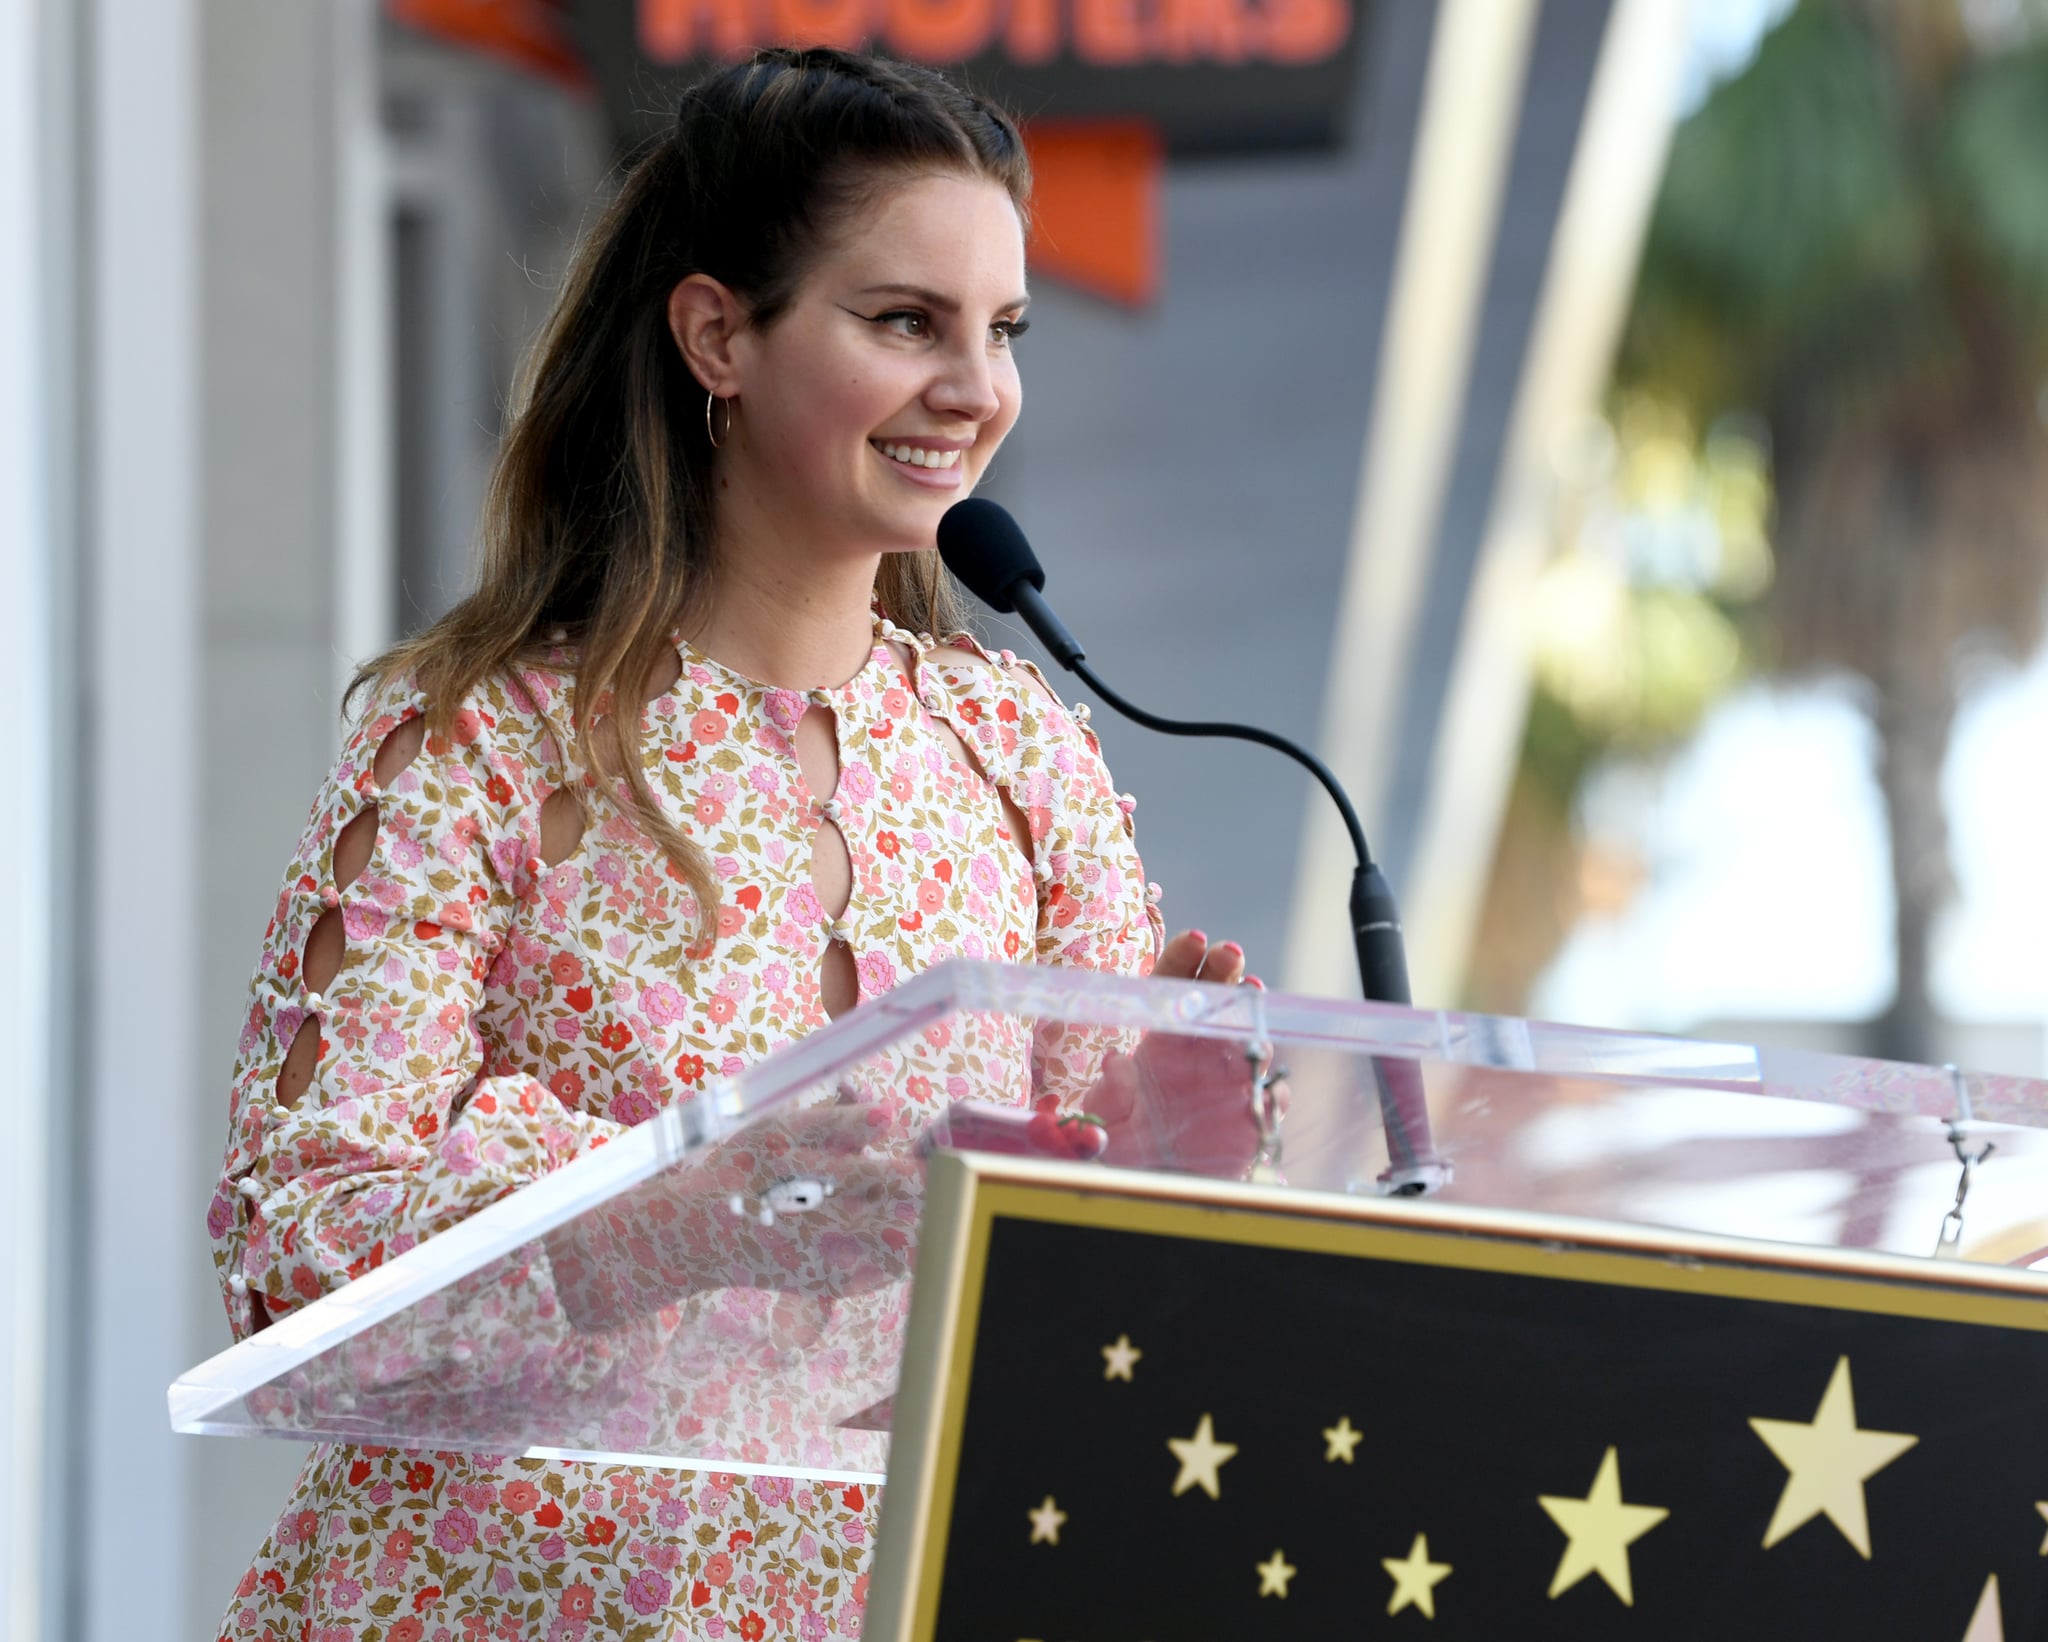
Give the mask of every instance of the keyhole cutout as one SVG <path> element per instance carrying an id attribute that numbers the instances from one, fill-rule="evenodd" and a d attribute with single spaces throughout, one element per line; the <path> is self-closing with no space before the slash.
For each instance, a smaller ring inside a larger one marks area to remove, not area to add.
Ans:
<path id="1" fill-rule="evenodd" d="M 793 737 L 798 764 L 808 791 L 821 805 L 836 793 L 839 771 L 835 713 L 830 708 L 812 704 L 799 722 Z M 812 839 L 811 879 L 819 900 L 830 919 L 842 917 L 850 901 L 852 878 L 851 860 L 844 833 L 832 819 L 821 818 Z M 828 941 L 820 967 L 821 1002 L 828 1016 L 836 1018 L 858 1003 L 858 982 L 853 953 L 844 941 Z"/>
<path id="2" fill-rule="evenodd" d="M 1034 861 L 1033 844 L 1028 819 L 1012 798 L 1008 789 L 994 782 L 982 758 L 963 741 L 950 724 L 935 714 L 927 714 L 928 725 L 947 749 L 955 763 L 995 790 L 1008 839 L 1028 866 Z M 988 663 L 973 652 L 951 646 L 936 648 L 924 657 L 922 665 L 964 664 L 986 668 Z M 903 645 L 892 643 L 906 688 L 914 695 L 920 694 L 914 674 L 917 663 Z"/>

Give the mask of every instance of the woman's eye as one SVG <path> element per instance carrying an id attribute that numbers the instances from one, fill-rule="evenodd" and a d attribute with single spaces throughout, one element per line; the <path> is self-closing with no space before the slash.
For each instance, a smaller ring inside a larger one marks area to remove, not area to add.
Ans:
<path id="1" fill-rule="evenodd" d="M 889 312 L 876 316 L 873 323 L 895 330 L 906 337 L 922 339 L 930 335 L 930 317 L 914 309 Z"/>
<path id="2" fill-rule="evenodd" d="M 991 328 L 991 335 L 1001 345 L 1006 347 L 1029 329 L 1029 320 L 1020 319 L 997 321 Z"/>

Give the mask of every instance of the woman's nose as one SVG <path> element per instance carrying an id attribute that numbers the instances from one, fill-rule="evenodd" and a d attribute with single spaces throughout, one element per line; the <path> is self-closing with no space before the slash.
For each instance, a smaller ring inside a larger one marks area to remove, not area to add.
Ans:
<path id="1" fill-rule="evenodd" d="M 930 399 L 934 409 L 980 422 L 991 420 L 1001 408 L 1001 399 L 987 350 L 979 347 L 969 347 L 949 353 L 946 369 L 934 385 Z"/>

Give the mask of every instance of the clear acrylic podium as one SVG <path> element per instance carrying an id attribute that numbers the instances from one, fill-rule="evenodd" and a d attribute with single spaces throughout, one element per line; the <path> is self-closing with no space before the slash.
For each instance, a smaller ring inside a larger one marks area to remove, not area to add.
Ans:
<path id="1" fill-rule="evenodd" d="M 1867 1061 L 1078 972 L 961 963 L 932 971 L 193 1368 L 169 1389 L 175 1429 L 879 1481 L 886 1471 L 927 1159 L 939 1147 L 1068 1157 L 1106 1144 L 1101 1167 L 1277 1182 L 1300 1194 L 1424 1194 L 1443 1204 L 1835 1248 L 2026 1267 L 2048 1253 L 2048 1083 Z M 1032 1102 L 1050 1096 L 1107 1123 L 1033 1121 Z"/>

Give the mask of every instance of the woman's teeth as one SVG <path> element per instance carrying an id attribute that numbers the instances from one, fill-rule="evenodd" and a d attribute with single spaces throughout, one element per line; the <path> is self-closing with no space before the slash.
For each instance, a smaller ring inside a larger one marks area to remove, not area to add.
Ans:
<path id="1" fill-rule="evenodd" d="M 902 444 L 889 444 L 877 442 L 877 448 L 892 459 L 903 463 L 929 468 L 948 468 L 957 465 L 962 453 L 958 449 L 942 451 Z"/>

